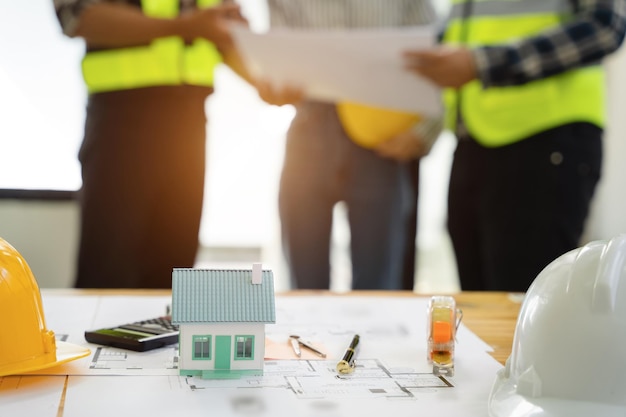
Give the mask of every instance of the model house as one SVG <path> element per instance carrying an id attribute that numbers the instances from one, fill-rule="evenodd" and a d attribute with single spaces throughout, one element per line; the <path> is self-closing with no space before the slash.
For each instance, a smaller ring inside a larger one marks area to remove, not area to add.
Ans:
<path id="1" fill-rule="evenodd" d="M 265 324 L 275 322 L 275 305 L 273 275 L 271 271 L 263 270 L 260 264 L 254 264 L 251 270 L 174 269 L 172 277 L 172 322 L 179 326 L 179 367 L 181 375 L 193 375 L 205 378 L 237 378 L 243 375 L 263 375 L 265 347 Z"/>

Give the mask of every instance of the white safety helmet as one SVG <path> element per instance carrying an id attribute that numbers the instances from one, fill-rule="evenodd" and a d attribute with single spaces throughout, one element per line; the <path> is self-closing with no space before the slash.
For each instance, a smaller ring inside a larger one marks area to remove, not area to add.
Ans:
<path id="1" fill-rule="evenodd" d="M 626 417 L 626 234 L 607 241 L 596 241 L 560 256 L 540 273 L 528 290 L 520 311 L 515 332 L 512 351 L 504 369 L 498 373 L 488 401 L 490 417 Z"/>

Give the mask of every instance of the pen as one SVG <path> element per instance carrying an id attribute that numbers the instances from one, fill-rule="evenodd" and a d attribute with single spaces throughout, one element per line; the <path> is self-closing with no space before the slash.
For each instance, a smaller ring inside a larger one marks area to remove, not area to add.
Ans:
<path id="1" fill-rule="evenodd" d="M 353 338 L 343 357 L 341 361 L 339 361 L 336 367 L 337 372 L 343 374 L 347 374 L 352 373 L 354 369 L 355 363 L 356 348 L 358 347 L 360 337 L 357 333 Z"/>

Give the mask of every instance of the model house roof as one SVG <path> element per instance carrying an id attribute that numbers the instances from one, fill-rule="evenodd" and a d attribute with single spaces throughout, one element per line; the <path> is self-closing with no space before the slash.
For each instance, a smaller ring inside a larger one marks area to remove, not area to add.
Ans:
<path id="1" fill-rule="evenodd" d="M 228 270 L 208 269 L 174 268 L 172 276 L 172 322 L 176 324 L 189 323 L 224 322 L 248 322 L 275 323 L 275 305 L 273 276 L 272 271 L 262 270 L 260 283 L 253 283 L 253 270 Z"/>

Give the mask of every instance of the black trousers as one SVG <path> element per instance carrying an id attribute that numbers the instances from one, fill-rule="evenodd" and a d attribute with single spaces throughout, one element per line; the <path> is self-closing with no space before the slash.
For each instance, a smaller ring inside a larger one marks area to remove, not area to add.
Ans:
<path id="1" fill-rule="evenodd" d="M 417 237 L 418 215 L 419 181 L 419 175 L 420 169 L 419 158 L 410 162 L 411 184 L 416 197 L 413 202 L 407 226 L 408 231 L 406 244 L 402 278 L 402 290 L 413 290 L 415 283 L 415 276 L 417 264 Z"/>
<path id="2" fill-rule="evenodd" d="M 204 187 L 206 131 L 205 100 L 211 89 L 196 87 L 157 87 L 117 92 L 94 94 L 89 98 L 84 139 L 79 154 L 83 181 L 80 197 L 81 218 L 76 287 L 87 288 L 171 288 L 171 275 L 173 267 L 193 267 L 196 257 Z"/>
<path id="3" fill-rule="evenodd" d="M 510 145 L 496 148 L 487 148 L 480 145 L 472 138 L 460 139 L 454 155 L 449 187 L 448 204 L 448 227 L 454 248 L 462 290 L 526 291 L 539 272 L 553 260 L 564 253 L 579 246 L 595 188 L 600 178 L 602 158 L 602 130 L 594 125 L 583 123 L 573 123 L 549 130 Z"/>

